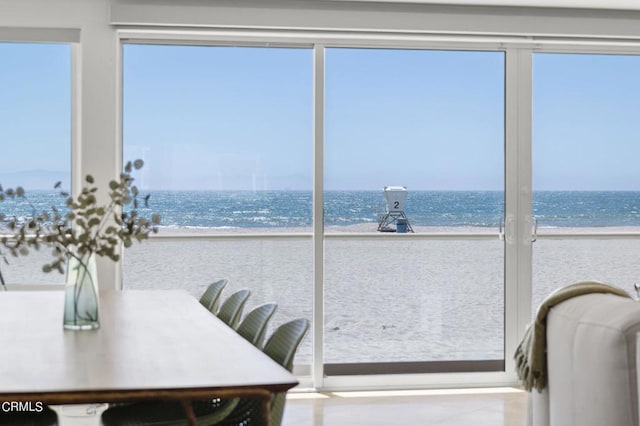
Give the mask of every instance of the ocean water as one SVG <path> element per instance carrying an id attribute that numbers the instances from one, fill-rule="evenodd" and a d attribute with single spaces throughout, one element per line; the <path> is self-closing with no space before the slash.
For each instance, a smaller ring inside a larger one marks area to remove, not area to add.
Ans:
<path id="1" fill-rule="evenodd" d="M 161 215 L 163 227 L 221 228 L 247 228 L 308 227 L 312 225 L 312 193 L 307 191 L 151 191 L 149 209 L 141 209 L 147 213 L 153 212 Z M 534 193 L 533 212 L 541 227 L 590 227 L 613 226 L 640 226 L 640 192 L 630 191 L 543 191 Z M 409 191 L 405 207 L 405 212 L 413 226 L 454 226 L 497 227 L 503 214 L 504 194 L 500 191 Z M 377 223 L 379 213 L 386 209 L 382 191 L 327 191 L 324 195 L 325 222 L 327 226 L 352 225 L 366 223 Z M 29 203 L 17 201 L 5 201 L 0 204 L 0 213 L 6 216 L 27 216 L 34 211 L 40 211 L 52 205 L 64 210 L 62 200 L 56 193 L 43 191 L 28 192 Z"/>

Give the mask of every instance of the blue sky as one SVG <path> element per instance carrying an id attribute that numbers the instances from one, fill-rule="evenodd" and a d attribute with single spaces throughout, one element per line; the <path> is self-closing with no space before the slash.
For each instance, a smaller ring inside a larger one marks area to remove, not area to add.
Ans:
<path id="1" fill-rule="evenodd" d="M 124 49 L 124 159 L 143 158 L 148 162 L 140 183 L 148 189 L 311 189 L 312 176 L 313 100 L 313 57 L 310 49 L 126 45 Z M 325 182 L 326 189 L 379 189 L 386 185 L 407 185 L 410 189 L 499 190 L 504 186 L 504 53 L 488 52 L 349 49 L 326 49 Z M 640 119 L 640 58 L 631 56 L 535 54 L 534 59 L 534 149 L 534 189 L 640 189 L 637 161 L 640 150 Z M 25 186 L 38 185 L 70 170 L 70 47 L 66 45 L 4 44 L 0 44 L 0 78 L 1 92 L 0 137 L 3 154 L 0 158 L 0 182 L 8 186 L 15 177 Z"/>
<path id="2" fill-rule="evenodd" d="M 70 55 L 71 49 L 69 45 L 38 45 L 11 43 L 0 43 L 0 127 L 0 145 L 2 154 L 0 158 L 0 182 L 6 186 L 14 186 L 20 184 L 28 188 L 32 185 L 43 186 L 41 177 L 47 178 L 47 187 L 51 188 L 57 179 L 61 179 L 60 171 L 70 171 L 70 133 L 71 127 L 70 100 L 71 74 Z M 26 170 L 27 174 L 14 175 Z"/>
<path id="3" fill-rule="evenodd" d="M 604 55 L 578 55 L 538 54 L 534 56 L 533 135 L 534 189 L 640 190 L 640 171 L 638 164 L 640 155 L 640 56 Z"/>
<path id="4" fill-rule="evenodd" d="M 145 153 L 152 164 L 173 172 L 160 175 L 150 171 L 145 179 L 153 187 L 219 189 L 312 189 L 313 98 L 312 93 L 313 61 L 311 49 L 222 48 L 150 46 L 125 46 L 124 118 L 125 152 L 135 156 Z M 405 185 L 414 189 L 485 189 L 500 189 L 503 184 L 503 53 L 328 49 L 326 58 L 325 187 L 329 189 L 379 189 L 387 185 Z M 153 116 L 147 112 L 150 104 L 155 104 Z M 478 156 L 485 156 L 485 161 L 477 162 Z"/>

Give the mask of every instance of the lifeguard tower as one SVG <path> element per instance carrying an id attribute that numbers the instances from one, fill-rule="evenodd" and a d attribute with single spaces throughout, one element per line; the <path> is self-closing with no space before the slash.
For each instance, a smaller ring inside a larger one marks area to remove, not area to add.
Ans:
<path id="1" fill-rule="evenodd" d="M 384 197 L 386 201 L 386 212 L 379 214 L 379 220 L 378 231 L 383 232 L 396 232 L 401 233 L 410 232 L 414 232 L 404 211 L 404 207 L 408 192 L 406 187 L 402 186 L 387 186 L 383 188 Z"/>

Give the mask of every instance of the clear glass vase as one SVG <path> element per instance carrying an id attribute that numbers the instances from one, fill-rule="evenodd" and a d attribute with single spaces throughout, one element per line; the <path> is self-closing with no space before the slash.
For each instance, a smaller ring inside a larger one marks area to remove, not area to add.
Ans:
<path id="1" fill-rule="evenodd" d="M 64 318 L 63 325 L 65 329 L 78 330 L 89 330 L 99 328 L 99 297 L 95 254 L 82 257 L 80 261 L 73 257 L 70 258 L 67 266 L 67 272 L 65 290 L 65 295 Z"/>

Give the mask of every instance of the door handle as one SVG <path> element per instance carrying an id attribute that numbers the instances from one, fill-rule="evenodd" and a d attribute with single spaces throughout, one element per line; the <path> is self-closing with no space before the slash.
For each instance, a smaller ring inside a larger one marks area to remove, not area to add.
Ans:
<path id="1" fill-rule="evenodd" d="M 514 220 L 512 216 L 508 216 L 505 218 L 503 217 L 500 222 L 499 228 L 499 232 L 498 236 L 501 241 L 505 241 L 509 244 L 513 242 L 514 238 Z"/>

